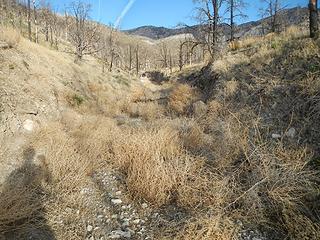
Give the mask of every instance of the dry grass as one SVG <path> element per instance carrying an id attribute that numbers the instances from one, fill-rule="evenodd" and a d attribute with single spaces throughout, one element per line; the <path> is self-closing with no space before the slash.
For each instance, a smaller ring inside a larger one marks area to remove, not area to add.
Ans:
<path id="1" fill-rule="evenodd" d="M 51 124 L 45 129 L 36 134 L 32 141 L 32 146 L 39 151 L 42 157 L 46 159 L 47 165 L 47 169 L 50 174 L 48 184 L 44 187 L 48 190 L 48 195 L 43 204 L 45 208 L 47 223 L 54 231 L 58 239 L 81 239 L 84 235 L 85 224 L 84 220 L 90 215 L 90 209 L 86 203 L 86 197 L 80 193 L 82 189 L 88 185 L 90 174 L 98 167 L 96 161 L 78 153 L 76 148 L 76 144 L 75 140 L 64 132 L 62 126 L 58 124 Z M 62 226 L 61 221 L 68 223 Z"/>
<path id="2" fill-rule="evenodd" d="M 182 232 L 184 234 L 179 234 L 175 239 L 183 239 L 206 240 L 213 240 L 211 239 L 220 240 L 234 240 L 238 239 L 238 235 L 239 227 L 234 224 L 231 219 L 227 219 L 220 215 L 216 216 L 198 216 L 198 218 L 188 224 Z"/>
<path id="3" fill-rule="evenodd" d="M 235 40 L 229 43 L 229 49 L 232 51 L 236 51 L 240 49 L 241 47 L 241 43 L 239 42 L 241 41 Z"/>
<path id="4" fill-rule="evenodd" d="M 126 182 L 129 190 L 134 196 L 147 200 L 158 206 L 167 203 L 172 199 L 175 192 L 185 181 L 187 176 L 195 172 L 197 164 L 194 158 L 184 152 L 180 144 L 177 133 L 172 129 L 165 127 L 161 129 L 152 129 L 148 130 L 140 129 L 136 132 L 131 133 L 126 133 L 119 137 L 119 141 L 116 141 L 113 148 L 115 164 L 126 174 L 127 178 Z"/>
<path id="5" fill-rule="evenodd" d="M 173 111 L 178 114 L 182 114 L 186 112 L 194 100 L 197 98 L 195 89 L 191 88 L 188 84 L 177 84 L 172 91 L 169 97 L 168 107 Z"/>
<path id="6" fill-rule="evenodd" d="M 140 103 L 132 103 L 128 105 L 127 112 L 132 117 L 140 117 L 148 121 L 158 119 L 164 116 L 165 109 L 164 108 L 164 107 L 156 102 L 148 102 L 144 103 L 142 102 Z"/>
<path id="7" fill-rule="evenodd" d="M 0 41 L 6 42 L 8 44 L 9 48 L 13 48 L 17 47 L 21 40 L 21 36 L 19 32 L 17 30 L 10 28 L 6 27 L 2 27 L 0 30 Z"/>

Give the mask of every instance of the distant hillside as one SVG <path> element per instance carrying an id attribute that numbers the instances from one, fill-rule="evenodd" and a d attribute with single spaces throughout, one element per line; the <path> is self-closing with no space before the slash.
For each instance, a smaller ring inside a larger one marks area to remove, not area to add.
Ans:
<path id="1" fill-rule="evenodd" d="M 200 29 L 200 25 L 189 26 L 191 27 L 174 28 L 176 29 L 162 27 L 150 26 L 144 26 L 129 30 L 123 31 L 131 35 L 136 35 L 145 37 L 156 40 L 166 38 L 168 37 L 186 33 L 192 34 L 196 36 Z M 308 8 L 295 7 L 290 9 L 283 10 L 281 14 L 281 18 L 286 20 L 286 25 L 299 25 L 305 23 L 308 18 Z M 263 33 L 263 27 L 267 22 L 269 18 L 266 18 L 256 21 L 247 22 L 238 26 L 238 31 L 237 35 L 240 37 L 245 36 L 252 36 L 259 35 Z M 223 32 L 226 37 L 229 33 L 229 28 L 227 24 L 222 24 Z"/>
<path id="2" fill-rule="evenodd" d="M 185 28 L 177 28 L 175 29 L 162 27 L 150 26 L 143 26 L 134 29 L 125 31 L 131 35 L 136 35 L 145 37 L 150 38 L 156 40 L 166 38 L 168 37 L 186 33 L 192 33 L 189 29 Z M 195 26 L 191 28 L 196 28 L 196 26 Z"/>

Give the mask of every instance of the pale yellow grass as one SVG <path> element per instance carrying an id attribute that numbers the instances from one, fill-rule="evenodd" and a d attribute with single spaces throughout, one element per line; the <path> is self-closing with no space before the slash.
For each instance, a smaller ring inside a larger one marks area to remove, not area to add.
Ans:
<path id="1" fill-rule="evenodd" d="M 0 41 L 6 42 L 8 44 L 9 48 L 13 48 L 17 47 L 21 40 L 21 36 L 19 32 L 16 30 L 12 28 L 6 27 L 0 27 Z"/>

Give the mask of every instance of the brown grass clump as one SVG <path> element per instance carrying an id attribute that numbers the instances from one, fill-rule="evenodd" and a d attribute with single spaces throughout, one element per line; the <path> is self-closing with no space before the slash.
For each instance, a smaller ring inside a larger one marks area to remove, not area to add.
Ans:
<path id="1" fill-rule="evenodd" d="M 110 118 L 99 116 L 91 116 L 93 117 L 88 117 L 83 120 L 80 126 L 79 126 L 72 131 L 72 135 L 74 136 L 76 146 L 78 146 L 79 152 L 82 156 L 86 156 L 88 159 L 93 159 L 96 166 L 99 165 L 99 169 L 105 165 L 113 156 L 111 152 L 112 145 L 115 137 L 119 134 L 119 130 L 114 120 Z"/>
<path id="2" fill-rule="evenodd" d="M 187 84 L 179 84 L 174 87 L 174 88 L 169 97 L 168 107 L 172 110 L 177 114 L 181 114 L 185 113 L 188 108 L 195 99 L 196 97 L 196 93 L 194 89 Z"/>
<path id="3" fill-rule="evenodd" d="M 131 117 L 140 117 L 147 121 L 154 120 L 163 116 L 164 116 L 164 107 L 155 102 L 148 102 L 144 103 L 142 102 L 140 103 L 131 103 L 128 107 L 127 111 Z"/>
<path id="4" fill-rule="evenodd" d="M 153 129 L 148 130 L 144 129 L 140 129 L 136 132 L 123 133 L 114 144 L 115 164 L 125 173 L 127 177 L 126 181 L 129 191 L 135 196 L 149 201 L 158 206 L 166 203 L 173 198 L 177 189 L 184 186 L 186 179 L 188 175 L 196 174 L 198 163 L 189 155 L 184 152 L 180 145 L 178 134 L 170 128 L 165 127 L 159 130 Z"/>
<path id="5" fill-rule="evenodd" d="M 241 43 L 239 42 L 241 41 L 235 40 L 229 43 L 229 49 L 232 51 L 236 51 L 240 49 L 241 47 Z"/>
<path id="6" fill-rule="evenodd" d="M 232 80 L 230 81 L 225 82 L 224 87 L 224 94 L 226 98 L 231 97 L 238 91 L 239 85 L 237 81 Z"/>
<path id="7" fill-rule="evenodd" d="M 9 48 L 13 48 L 17 47 L 21 39 L 21 35 L 20 34 L 17 30 L 10 28 L 6 27 L 2 27 L 0 30 L 0 41 L 6 42 L 8 44 Z"/>
<path id="8" fill-rule="evenodd" d="M 179 233 L 175 239 L 178 240 L 188 239 L 201 240 L 229 240 L 238 239 L 237 234 L 240 228 L 234 224 L 232 220 L 224 217 L 220 215 L 216 216 L 198 216 L 198 218 L 191 222 L 186 225 L 184 231 L 182 231 L 183 234 Z"/>

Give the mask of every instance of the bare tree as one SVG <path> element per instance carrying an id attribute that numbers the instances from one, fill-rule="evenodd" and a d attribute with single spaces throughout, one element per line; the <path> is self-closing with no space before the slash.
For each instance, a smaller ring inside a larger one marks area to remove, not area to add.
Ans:
<path id="1" fill-rule="evenodd" d="M 49 26 L 50 30 L 50 45 L 56 49 L 58 49 L 58 41 L 60 30 L 61 29 L 59 23 L 59 19 L 56 12 L 54 11 L 52 11 L 50 16 L 51 22 Z"/>
<path id="2" fill-rule="evenodd" d="M 165 68 L 169 67 L 168 66 L 168 48 L 165 42 L 161 42 L 159 50 L 160 62 L 162 63 L 162 67 Z"/>
<path id="3" fill-rule="evenodd" d="M 27 13 L 28 29 L 28 35 L 30 42 L 32 39 L 31 24 L 31 0 L 28 0 L 27 5 Z"/>
<path id="4" fill-rule="evenodd" d="M 316 0 L 310 0 L 309 2 L 310 20 L 310 37 L 313 38 L 318 38 L 319 36 L 319 31 L 318 14 L 318 1 Z"/>
<path id="5" fill-rule="evenodd" d="M 202 39 L 202 43 L 207 45 L 208 50 L 212 58 L 213 57 L 214 57 L 216 50 L 219 34 L 218 27 L 221 19 L 220 16 L 220 10 L 222 5 L 225 0 L 192 0 L 200 6 L 196 8 L 198 13 L 198 17 L 197 17 L 199 21 L 202 26 L 202 30 L 204 33 L 204 35 Z"/>
<path id="6" fill-rule="evenodd" d="M 37 12 L 36 1 L 34 0 L 32 0 L 33 8 L 34 25 L 35 27 L 35 42 L 37 43 L 39 42 L 38 29 L 38 23 Z"/>
<path id="7" fill-rule="evenodd" d="M 279 32 L 280 30 L 281 24 L 279 12 L 285 8 L 286 7 L 282 6 L 282 0 L 261 0 L 262 3 L 266 4 L 266 8 L 264 8 L 260 9 L 262 17 L 268 17 L 269 19 L 269 31 L 272 32 Z"/>
<path id="8" fill-rule="evenodd" d="M 235 24 L 235 20 L 238 18 L 243 18 L 247 17 L 243 12 L 242 10 L 246 7 L 247 4 L 243 1 L 245 0 L 227 0 L 227 12 L 231 13 L 230 14 L 230 41 L 234 41 L 235 37 L 235 31 L 236 33 Z"/>
<path id="9" fill-rule="evenodd" d="M 133 60 L 132 51 L 132 46 L 130 43 L 128 47 L 128 54 L 129 58 L 128 62 L 129 61 L 128 67 L 129 73 L 132 69 L 132 64 Z"/>
<path id="10" fill-rule="evenodd" d="M 44 33 L 45 37 L 45 41 L 48 42 L 49 40 L 49 27 L 51 23 L 51 16 L 50 18 L 51 12 L 51 8 L 50 4 L 45 1 L 42 1 L 41 4 L 41 10 L 39 14 L 39 19 L 40 17 L 41 21 L 44 25 L 42 31 Z"/>
<path id="11" fill-rule="evenodd" d="M 139 47 L 138 43 L 135 50 L 136 64 L 136 74 L 139 75 L 140 68 L 139 55 Z"/>
<path id="12" fill-rule="evenodd" d="M 70 25 L 69 32 L 70 39 L 73 44 L 75 48 L 74 54 L 76 55 L 76 60 L 81 60 L 84 55 L 89 55 L 98 52 L 98 49 L 96 49 L 96 45 L 100 39 L 99 32 L 99 27 L 96 23 L 89 21 L 89 14 L 91 10 L 91 6 L 80 1 L 72 2 L 70 7 L 71 11 L 70 14 L 74 17 L 69 21 L 71 21 Z"/>
<path id="13" fill-rule="evenodd" d="M 174 65 L 173 61 L 172 54 L 170 50 L 169 51 L 169 61 L 170 73 L 174 72 L 173 71 L 173 63 Z"/>
<path id="14" fill-rule="evenodd" d="M 181 71 L 184 65 L 183 56 L 183 51 L 184 41 L 183 43 L 180 39 L 179 48 L 179 58 L 178 62 L 179 66 L 179 70 Z"/>
<path id="15" fill-rule="evenodd" d="M 116 50 L 116 44 L 117 46 L 115 39 L 115 31 L 117 30 L 111 27 L 110 29 L 110 33 L 108 39 L 108 51 L 110 56 L 109 63 L 109 72 L 111 72 L 114 64 L 115 58 L 118 57 L 118 54 Z"/>

